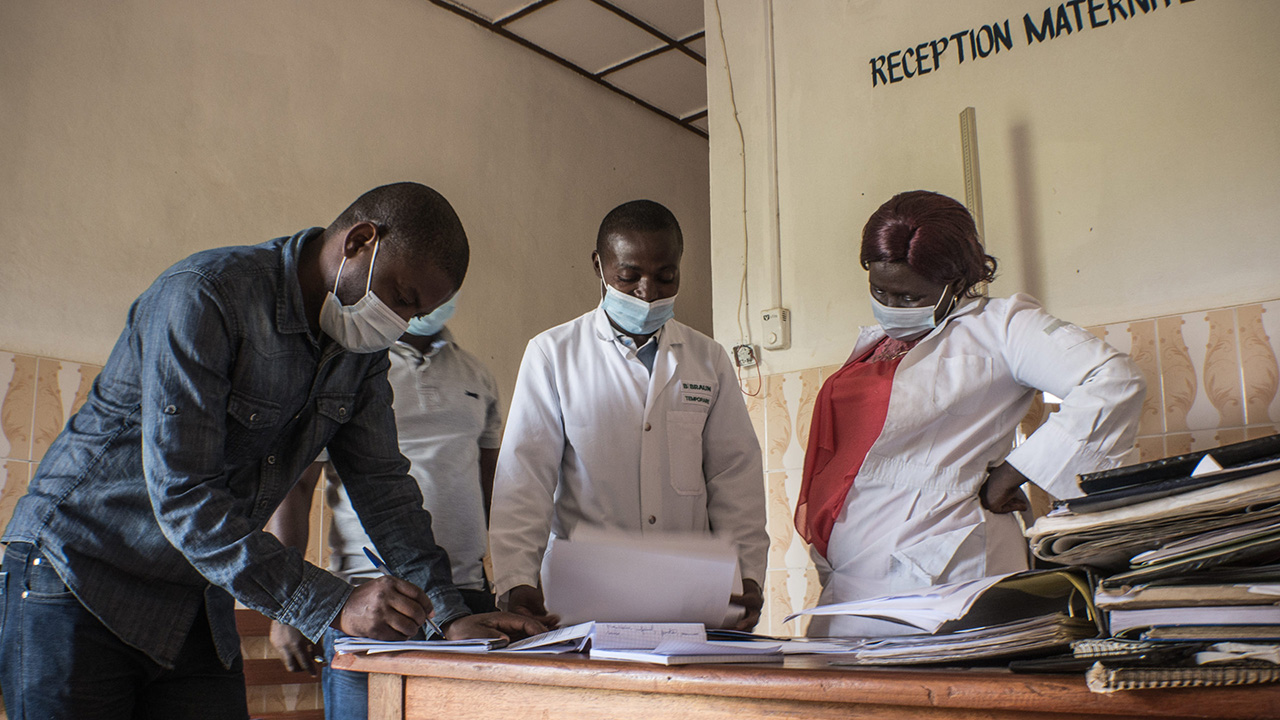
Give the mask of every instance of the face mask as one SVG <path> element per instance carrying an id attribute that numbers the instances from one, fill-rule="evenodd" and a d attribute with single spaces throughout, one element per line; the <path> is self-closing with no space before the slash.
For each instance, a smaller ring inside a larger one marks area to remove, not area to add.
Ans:
<path id="1" fill-rule="evenodd" d="M 675 296 L 655 301 L 651 303 L 630 295 L 626 294 L 602 282 L 606 292 L 601 304 L 610 319 L 623 331 L 636 335 L 649 335 L 655 332 L 674 316 L 674 308 Z"/>
<path id="2" fill-rule="evenodd" d="M 408 322 L 407 332 L 412 335 L 424 337 L 429 337 L 438 334 L 452 317 L 456 309 L 457 293 L 448 301 L 427 315 L 413 317 Z"/>
<path id="3" fill-rule="evenodd" d="M 344 306 L 335 294 L 346 260 L 345 255 L 340 265 L 333 289 L 326 297 L 322 306 L 320 319 L 321 329 L 349 351 L 357 353 L 370 353 L 388 349 L 406 330 L 408 323 L 379 299 L 371 289 L 371 280 L 378 249 L 378 243 L 376 239 L 370 265 L 365 294 L 355 305 Z"/>
<path id="4" fill-rule="evenodd" d="M 939 307 L 948 294 L 949 288 L 943 292 L 935 306 L 902 308 L 890 307 L 881 303 L 872 295 L 871 300 L 873 312 L 877 321 L 891 338 L 902 340 L 921 334 L 935 328 L 937 324 L 935 318 Z"/>

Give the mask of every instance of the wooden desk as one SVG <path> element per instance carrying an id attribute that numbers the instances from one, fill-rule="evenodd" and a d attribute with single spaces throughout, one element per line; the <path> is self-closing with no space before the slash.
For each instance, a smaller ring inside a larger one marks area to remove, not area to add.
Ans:
<path id="1" fill-rule="evenodd" d="M 1070 675 L 1018 675 L 992 670 L 930 670 L 895 668 L 834 668 L 817 656 L 790 657 L 784 664 L 699 665 L 676 667 L 613 661 L 593 661 L 578 655 L 545 656 L 477 655 L 414 652 L 371 656 L 339 655 L 333 666 L 370 673 L 370 720 L 470 719 L 608 720 L 746 720 L 754 718 L 813 720 L 860 718 L 957 718 L 993 720 L 1007 718 L 1091 719 L 1156 717 L 1172 720 L 1183 718 L 1280 718 L 1280 685 L 1126 692 L 1104 695 L 1088 692 L 1082 677 Z"/>

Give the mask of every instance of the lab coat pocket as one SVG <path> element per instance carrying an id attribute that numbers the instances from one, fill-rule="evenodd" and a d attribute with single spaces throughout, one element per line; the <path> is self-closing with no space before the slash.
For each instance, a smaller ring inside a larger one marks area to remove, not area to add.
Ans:
<path id="1" fill-rule="evenodd" d="M 953 565 L 964 562 L 976 553 L 981 556 L 984 548 L 982 533 L 976 531 L 981 527 L 981 523 L 958 527 L 949 531 L 927 537 L 919 542 L 892 553 L 889 558 L 889 579 L 895 591 L 934 585 L 951 580 L 944 579 Z"/>
<path id="2" fill-rule="evenodd" d="M 985 406 L 992 379 L 992 362 L 990 358 L 979 356 L 942 357 L 938 362 L 934 380 L 932 399 L 938 409 L 950 415 L 957 416 L 969 415 L 981 410 Z"/>
<path id="3" fill-rule="evenodd" d="M 669 481 L 676 493 L 682 495 L 697 495 L 705 493 L 706 485 L 702 467 L 703 449 L 702 434 L 707 414 L 702 412 L 676 411 L 668 411 L 666 415 L 669 468 Z"/>

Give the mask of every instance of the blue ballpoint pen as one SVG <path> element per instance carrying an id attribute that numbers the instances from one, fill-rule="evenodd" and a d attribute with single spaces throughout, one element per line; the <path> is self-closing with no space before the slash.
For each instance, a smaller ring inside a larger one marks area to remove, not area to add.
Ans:
<path id="1" fill-rule="evenodd" d="M 392 577 L 398 577 L 372 549 L 364 546 L 363 551 L 378 571 L 385 575 Z M 424 627 L 444 639 L 445 635 L 442 629 L 429 616 Z M 427 638 L 430 639 L 430 634 Z"/>

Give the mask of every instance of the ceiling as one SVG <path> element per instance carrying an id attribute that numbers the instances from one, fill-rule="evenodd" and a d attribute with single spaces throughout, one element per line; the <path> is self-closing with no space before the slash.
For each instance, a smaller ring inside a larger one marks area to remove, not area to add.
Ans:
<path id="1" fill-rule="evenodd" d="M 703 0 L 429 0 L 634 101 L 653 112 L 704 138 L 708 136 Z"/>

